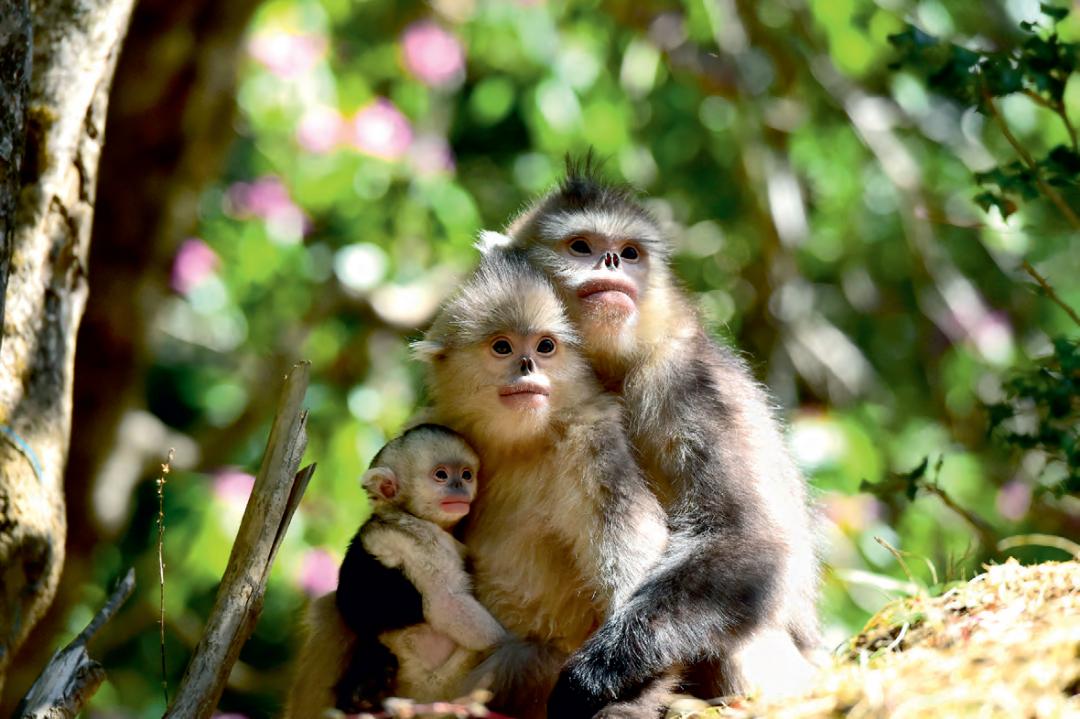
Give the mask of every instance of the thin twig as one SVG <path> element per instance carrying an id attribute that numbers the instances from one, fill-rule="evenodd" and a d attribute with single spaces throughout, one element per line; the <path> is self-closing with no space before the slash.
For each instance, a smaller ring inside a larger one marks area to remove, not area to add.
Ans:
<path id="1" fill-rule="evenodd" d="M 892 554 L 911 583 L 916 586 L 920 586 L 920 594 L 922 593 L 921 586 L 917 581 L 904 560 L 900 551 L 883 538 L 875 535 L 874 539 L 877 543 L 887 549 Z"/>
<path id="2" fill-rule="evenodd" d="M 938 485 L 945 455 L 941 455 L 935 465 L 933 480 L 924 479 L 919 483 L 922 488 L 939 498 L 945 506 L 961 517 L 975 530 L 980 542 L 988 551 L 996 546 L 997 534 L 991 525 L 985 520 L 971 511 L 961 506 Z"/>
<path id="3" fill-rule="evenodd" d="M 1073 228 L 1080 230 L 1080 218 L 1064 200 L 1057 190 L 1043 180 L 1037 164 L 1032 157 L 1011 132 L 1004 118 L 996 106 L 988 89 L 983 87 L 983 97 L 991 113 L 998 125 L 1003 135 L 1024 163 L 1032 173 L 1039 188 L 1061 212 Z"/>
<path id="4" fill-rule="evenodd" d="M 1074 151 L 1080 151 L 1080 144 L 1078 144 L 1078 137 L 1075 129 L 1068 117 L 1067 109 L 1063 101 L 1052 101 L 1043 97 L 1036 91 L 1029 88 L 1024 88 L 1022 92 L 1035 103 L 1056 113 L 1061 118 L 1070 138 L 1072 146 Z"/>
<path id="5" fill-rule="evenodd" d="M 1022 267 L 1036 282 L 1047 296 L 1049 298 L 1065 311 L 1068 316 L 1078 325 L 1080 325 L 1080 317 L 1074 309 L 1063 300 L 1060 297 L 1048 282 L 1027 260 L 1022 261 Z"/>
<path id="6" fill-rule="evenodd" d="M 1026 534 L 1009 537 L 1002 540 L 997 544 L 998 550 L 1003 552 L 1020 546 L 1046 546 L 1055 548 L 1072 554 L 1075 558 L 1080 559 L 1080 544 L 1059 536 L 1044 534 Z"/>
<path id="7" fill-rule="evenodd" d="M 956 503 L 943 489 L 933 482 L 924 482 L 923 486 L 927 491 L 936 496 L 951 510 L 957 514 L 975 529 L 981 543 L 988 549 L 995 547 L 997 538 L 996 533 L 988 522 L 972 512 Z"/>
<path id="8" fill-rule="evenodd" d="M 161 473 L 156 483 L 159 503 L 159 510 L 157 519 L 158 529 L 158 540 L 157 544 L 159 568 L 159 612 L 160 646 L 161 680 L 165 706 L 169 704 L 167 680 L 165 637 L 165 608 L 164 604 L 165 590 L 165 566 L 163 556 L 164 530 L 164 507 L 163 500 L 166 478 L 170 471 L 175 452 L 174 448 L 170 448 L 166 461 L 161 467 Z"/>

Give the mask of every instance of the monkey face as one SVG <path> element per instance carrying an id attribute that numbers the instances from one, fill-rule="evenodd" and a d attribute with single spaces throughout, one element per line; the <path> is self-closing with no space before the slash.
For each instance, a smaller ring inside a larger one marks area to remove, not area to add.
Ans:
<path id="1" fill-rule="evenodd" d="M 582 320 L 622 324 L 636 319 L 639 299 L 647 290 L 649 258 L 647 249 L 642 243 L 598 233 L 572 235 L 556 243 L 555 250 L 567 270 L 559 275 L 564 281 L 568 301 Z"/>
<path id="2" fill-rule="evenodd" d="M 490 375 L 501 380 L 497 387 L 498 401 L 505 407 L 515 412 L 546 411 L 549 407 L 552 384 L 549 373 L 556 363 L 558 344 L 555 338 L 547 334 L 535 333 L 524 335 L 514 332 L 506 332 L 491 339 L 488 345 L 489 352 L 485 360 Z"/>
<path id="3" fill-rule="evenodd" d="M 410 514 L 432 522 L 444 528 L 451 528 L 467 514 L 476 495 L 479 460 L 472 448 L 458 437 L 424 430 L 423 426 L 400 438 L 380 452 L 373 464 L 362 477 L 361 482 L 374 502 L 397 505 Z"/>
<path id="4" fill-rule="evenodd" d="M 446 458 L 449 460 L 432 466 L 426 476 L 417 478 L 418 489 L 413 500 L 405 503 L 410 513 L 433 522 L 444 528 L 450 528 L 468 514 L 477 489 L 475 463 L 462 458 Z"/>

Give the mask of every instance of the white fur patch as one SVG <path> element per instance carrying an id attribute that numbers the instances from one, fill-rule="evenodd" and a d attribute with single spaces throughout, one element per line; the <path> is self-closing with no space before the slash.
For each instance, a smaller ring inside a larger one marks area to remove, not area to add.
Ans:
<path id="1" fill-rule="evenodd" d="M 482 230 L 473 246 L 483 254 L 487 254 L 493 250 L 510 246 L 514 240 L 508 236 L 496 231 L 486 230 Z"/>
<path id="2" fill-rule="evenodd" d="M 608 237 L 632 239 L 649 243 L 661 243 L 662 239 L 652 224 L 633 214 L 626 212 L 619 213 L 596 208 L 590 209 L 559 213 L 544 217 L 540 224 L 542 233 L 545 239 L 553 241 L 579 233 L 589 233 L 603 235 Z"/>

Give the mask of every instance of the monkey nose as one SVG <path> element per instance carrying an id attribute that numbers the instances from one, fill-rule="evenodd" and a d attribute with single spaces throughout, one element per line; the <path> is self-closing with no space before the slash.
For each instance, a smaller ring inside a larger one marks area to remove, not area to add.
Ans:
<path id="1" fill-rule="evenodd" d="M 520 368 L 523 375 L 529 374 L 535 371 L 535 365 L 531 357 L 527 356 L 523 356 L 521 359 L 521 363 Z"/>
<path id="2" fill-rule="evenodd" d="M 618 269 L 620 264 L 620 259 L 618 254 L 611 252 L 606 252 L 603 258 L 604 266 L 610 269 Z"/>

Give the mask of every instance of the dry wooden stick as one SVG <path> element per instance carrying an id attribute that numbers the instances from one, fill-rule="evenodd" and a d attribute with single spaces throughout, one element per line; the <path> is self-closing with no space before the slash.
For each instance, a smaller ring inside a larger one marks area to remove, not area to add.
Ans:
<path id="1" fill-rule="evenodd" d="M 64 648 L 55 654 L 20 703 L 13 716 L 19 719 L 73 719 L 79 712 L 105 679 L 105 672 L 101 665 L 89 657 L 86 646 L 103 625 L 112 618 L 134 590 L 135 584 L 134 568 L 129 570 L 103 607 L 80 634 Z"/>
<path id="2" fill-rule="evenodd" d="M 164 700 L 167 707 L 168 703 L 168 686 L 166 664 L 165 635 L 165 609 L 164 605 L 165 589 L 165 578 L 164 574 L 165 566 L 163 555 L 164 533 L 164 487 L 167 482 L 166 477 L 170 472 L 175 450 L 170 448 L 166 461 L 161 467 L 161 472 L 156 484 L 159 509 L 157 517 L 158 531 L 158 539 L 157 544 L 159 572 L 159 615 L 161 679 Z"/>
<path id="3" fill-rule="evenodd" d="M 308 414 L 301 407 L 308 383 L 309 363 L 301 362 L 294 366 L 286 378 L 266 450 L 203 636 L 199 642 L 165 718 L 204 719 L 213 713 L 243 644 L 253 631 L 261 610 L 272 563 L 299 501 L 314 471 L 314 464 L 297 471 L 307 441 L 305 429 Z"/>

